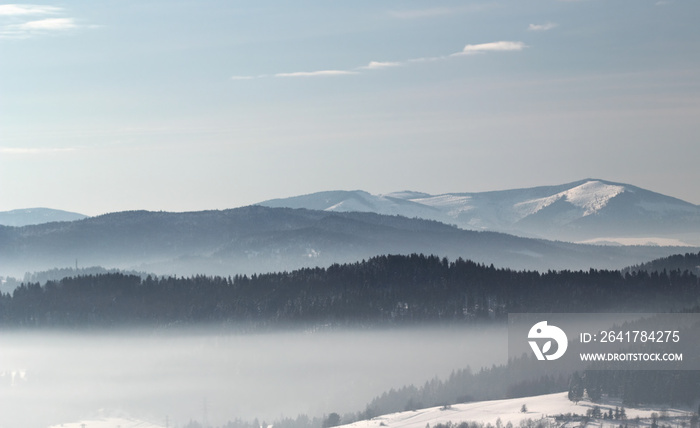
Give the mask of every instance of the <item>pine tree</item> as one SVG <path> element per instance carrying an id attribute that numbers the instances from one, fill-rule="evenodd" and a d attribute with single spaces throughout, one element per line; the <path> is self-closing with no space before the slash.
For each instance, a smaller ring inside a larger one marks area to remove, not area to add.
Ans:
<path id="1" fill-rule="evenodd" d="M 579 372 L 575 372 L 571 377 L 569 384 L 569 391 L 568 396 L 569 400 L 575 402 L 573 403 L 577 403 L 582 399 L 584 390 L 583 385 L 583 381 L 581 377 L 578 373 Z"/>

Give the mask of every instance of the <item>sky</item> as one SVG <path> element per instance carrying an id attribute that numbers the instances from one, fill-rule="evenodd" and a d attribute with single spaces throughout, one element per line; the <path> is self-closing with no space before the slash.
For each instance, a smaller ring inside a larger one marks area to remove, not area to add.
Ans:
<path id="1" fill-rule="evenodd" d="M 0 3 L 0 211 L 45 206 L 92 215 L 132 209 L 188 211 L 239 207 L 270 199 L 330 190 L 364 190 L 377 194 L 410 189 L 429 193 L 470 192 L 562 184 L 590 177 L 631 184 L 700 205 L 700 141 L 700 2 L 685 0 L 377 1 L 157 0 L 64 0 L 60 2 Z"/>

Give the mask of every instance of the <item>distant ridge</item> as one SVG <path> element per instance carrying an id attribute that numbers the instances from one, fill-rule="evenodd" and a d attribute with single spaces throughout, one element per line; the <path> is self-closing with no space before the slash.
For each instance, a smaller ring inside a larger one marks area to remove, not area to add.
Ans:
<path id="1" fill-rule="evenodd" d="M 71 222 L 57 222 L 20 227 L 0 226 L 0 275 L 23 276 L 25 272 L 71 267 L 79 260 L 81 266 L 96 266 L 179 275 L 202 274 L 230 275 L 272 272 L 358 261 L 382 254 L 433 254 L 454 260 L 459 257 L 501 267 L 544 270 L 555 269 L 620 268 L 679 253 L 698 251 L 687 247 L 601 247 L 518 237 L 502 233 L 463 230 L 436 221 L 364 212 L 343 212 L 251 206 L 228 210 L 177 213 L 138 211 L 112 213 Z"/>
<path id="2" fill-rule="evenodd" d="M 363 191 L 330 191 L 260 202 L 262 206 L 300 208 L 338 212 L 355 211 L 423 218 L 456 225 L 462 229 L 503 232 L 517 235 L 557 240 L 603 242 L 614 244 L 662 244 L 667 243 L 700 245 L 700 207 L 684 201 L 627 184 L 591 178 L 565 184 L 498 191 L 467 193 L 448 193 L 436 195 L 407 191 L 376 195 Z"/>
<path id="3" fill-rule="evenodd" d="M 88 216 L 81 214 L 67 211 L 45 208 L 28 208 L 26 209 L 19 209 L 8 211 L 0 212 L 0 225 L 20 227 L 22 226 L 42 224 L 52 222 L 73 221 L 86 218 Z"/>

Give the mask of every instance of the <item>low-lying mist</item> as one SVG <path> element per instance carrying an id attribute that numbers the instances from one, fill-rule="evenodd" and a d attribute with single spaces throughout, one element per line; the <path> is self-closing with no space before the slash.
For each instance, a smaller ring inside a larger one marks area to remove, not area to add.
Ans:
<path id="1" fill-rule="evenodd" d="M 244 333 L 215 329 L 70 331 L 27 331 L 9 330 L 0 332 L 0 400 L 3 410 L 0 414 L 0 427 L 41 427 L 99 416 L 123 416 L 141 418 L 165 425 L 166 415 L 171 426 L 185 425 L 189 420 L 207 420 L 214 426 L 238 418 L 271 422 L 283 416 L 294 417 L 301 413 L 313 416 L 362 410 L 371 399 L 385 391 L 412 383 L 418 386 L 436 376 L 447 377 L 451 371 L 469 366 L 474 369 L 507 361 L 507 334 L 505 326 L 472 327 L 435 326 L 415 328 L 289 330 L 283 331 Z"/>

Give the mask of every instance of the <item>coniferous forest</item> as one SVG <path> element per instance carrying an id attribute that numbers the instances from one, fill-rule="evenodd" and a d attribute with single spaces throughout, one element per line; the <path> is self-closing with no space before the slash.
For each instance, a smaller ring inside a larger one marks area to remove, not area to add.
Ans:
<path id="1" fill-rule="evenodd" d="M 70 327 L 215 323 L 244 323 L 262 326 L 287 325 L 291 323 L 319 323 L 335 325 L 372 325 L 435 322 L 480 322 L 502 319 L 512 312 L 618 312 L 679 310 L 693 306 L 698 302 L 700 282 L 697 275 L 688 270 L 628 271 L 603 270 L 540 272 L 503 269 L 459 259 L 452 261 L 439 257 L 413 254 L 409 256 L 381 256 L 357 263 L 248 276 L 220 277 L 203 276 L 183 277 L 159 277 L 114 273 L 78 276 L 38 283 L 23 283 L 10 294 L 0 296 L 0 323 L 5 326 L 66 326 Z"/>

